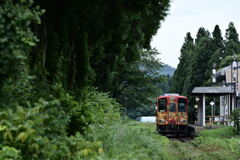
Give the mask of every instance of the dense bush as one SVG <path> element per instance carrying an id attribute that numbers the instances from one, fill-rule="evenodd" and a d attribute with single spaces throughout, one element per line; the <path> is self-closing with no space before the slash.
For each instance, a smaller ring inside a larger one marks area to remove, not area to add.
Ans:
<path id="1" fill-rule="evenodd" d="M 0 2 L 0 103 L 0 107 L 6 107 L 7 104 L 12 103 L 23 103 L 29 98 L 30 94 L 31 85 L 29 83 L 31 77 L 28 73 L 28 57 L 32 47 L 35 45 L 38 40 L 31 30 L 31 25 L 40 23 L 40 16 L 42 15 L 43 11 L 39 9 L 39 7 L 34 6 L 32 0 L 18 0 L 14 1 L 10 0 L 5 0 Z"/>
<path id="2" fill-rule="evenodd" d="M 240 133 L 240 109 L 235 109 L 232 114 L 233 117 L 232 120 L 234 124 L 234 132 L 239 135 Z"/>
<path id="3" fill-rule="evenodd" d="M 108 98 L 108 94 L 100 93 L 95 90 L 88 91 L 88 94 L 81 98 L 81 101 L 76 101 L 71 95 L 67 93 L 58 85 L 49 90 L 47 98 L 41 98 L 33 104 L 29 103 L 29 106 L 13 106 L 8 109 L 2 109 L 0 113 L 0 147 L 2 155 L 6 157 L 18 159 L 54 159 L 80 159 L 85 156 L 95 155 L 101 152 L 101 143 L 97 141 L 89 142 L 79 132 L 83 133 L 85 129 L 93 125 L 100 125 L 108 121 L 120 118 L 119 106 L 113 99 Z M 9 157 L 10 154 L 13 157 Z"/>
<path id="4" fill-rule="evenodd" d="M 20 152 L 14 148 L 12 147 L 6 147 L 8 146 L 2 147 L 1 145 L 0 155 L 0 159 L 3 160 L 20 160 L 22 159 L 20 155 L 19 154 Z"/>
<path id="5" fill-rule="evenodd" d="M 78 107 L 72 108 L 72 113 L 69 131 L 71 135 L 72 133 L 73 135 L 76 131 L 80 131 L 82 134 L 86 128 L 89 127 L 94 124 L 96 125 L 100 125 L 105 123 L 109 121 L 120 119 L 120 113 L 119 108 L 120 110 L 120 105 L 113 99 L 108 97 L 108 94 L 104 93 L 100 93 L 93 89 L 92 91 L 88 91 L 84 96 L 80 98 L 79 105 L 81 107 Z"/>

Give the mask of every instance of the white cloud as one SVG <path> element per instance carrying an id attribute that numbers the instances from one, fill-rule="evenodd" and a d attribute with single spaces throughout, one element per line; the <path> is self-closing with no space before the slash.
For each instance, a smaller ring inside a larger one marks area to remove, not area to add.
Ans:
<path id="1" fill-rule="evenodd" d="M 158 32 L 153 38 L 150 46 L 157 48 L 160 53 L 161 53 L 160 57 L 164 63 L 166 63 L 176 68 L 178 63 L 179 63 L 178 58 L 180 54 L 180 50 L 185 36 L 187 32 L 191 32 L 192 36 L 195 38 L 197 31 L 201 26 L 207 29 L 212 32 L 216 24 L 220 25 L 224 37 L 225 35 L 225 31 L 227 28 L 230 21 L 234 22 L 239 34 L 240 28 L 240 0 L 175 0 L 171 3 L 170 13 L 166 18 L 166 20 L 162 23 L 161 27 Z"/>

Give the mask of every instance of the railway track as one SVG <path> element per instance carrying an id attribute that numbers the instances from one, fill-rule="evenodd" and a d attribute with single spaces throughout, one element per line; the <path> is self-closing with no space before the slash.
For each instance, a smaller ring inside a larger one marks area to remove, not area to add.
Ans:
<path id="1" fill-rule="evenodd" d="M 189 142 L 194 139 L 190 137 L 173 137 L 171 136 L 167 138 L 170 139 L 168 140 L 180 142 L 184 143 Z"/>

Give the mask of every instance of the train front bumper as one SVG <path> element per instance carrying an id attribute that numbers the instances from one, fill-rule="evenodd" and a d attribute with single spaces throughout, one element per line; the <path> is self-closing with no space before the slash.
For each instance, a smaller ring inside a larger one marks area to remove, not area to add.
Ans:
<path id="1" fill-rule="evenodd" d="M 157 125 L 157 131 L 160 133 L 186 133 L 188 130 L 188 126 L 186 125 L 180 125 L 172 124 L 169 124 L 165 125 Z"/>

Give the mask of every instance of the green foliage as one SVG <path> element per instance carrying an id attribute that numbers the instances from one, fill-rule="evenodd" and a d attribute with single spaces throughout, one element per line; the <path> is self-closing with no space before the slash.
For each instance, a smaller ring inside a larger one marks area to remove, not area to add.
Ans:
<path id="1" fill-rule="evenodd" d="M 11 106 L 11 108 L 2 110 L 0 116 L 2 120 L 0 124 L 1 128 L 0 138 L 3 145 L 10 146 L 15 148 L 21 151 L 21 155 L 23 159 L 58 159 L 62 157 L 68 157 L 64 147 L 66 142 L 67 137 L 67 130 L 70 119 L 71 114 L 70 109 L 77 104 L 68 94 L 59 93 L 62 91 L 55 87 L 53 92 L 48 94 L 48 100 L 40 99 L 32 105 L 30 104 L 27 106 Z M 58 150 L 62 150 L 63 151 L 58 153 Z"/>
<path id="2" fill-rule="evenodd" d="M 190 33 L 187 33 L 186 38 L 185 36 L 185 41 L 181 49 L 180 62 L 173 76 L 173 85 L 172 87 L 174 91 L 182 95 L 186 95 L 190 93 L 190 87 L 191 83 L 190 82 L 191 76 L 191 72 L 192 64 L 195 48 L 195 46 L 193 42 L 193 38 L 192 38 Z"/>
<path id="3" fill-rule="evenodd" d="M 163 93 L 168 91 L 170 89 L 171 77 L 167 76 L 161 75 L 161 69 L 163 65 L 157 57 L 159 53 L 155 49 L 147 51 L 142 51 L 140 59 L 134 63 L 130 64 L 128 68 L 121 76 L 122 82 L 118 88 L 119 92 L 117 95 L 117 99 L 120 104 L 122 104 L 125 109 L 125 114 L 131 118 L 135 118 L 144 115 L 155 115 L 155 98 Z"/>
<path id="4" fill-rule="evenodd" d="M 17 107 L 14 113 L 12 109 L 10 109 L 1 112 L 1 131 L 0 135 L 1 143 L 6 146 L 10 146 L 15 148 L 21 151 L 21 156 L 25 159 L 33 159 L 46 158 L 51 157 L 51 150 L 58 147 L 52 142 L 51 137 L 55 137 L 55 135 L 57 139 L 58 133 L 62 131 L 58 130 L 60 125 L 65 125 L 60 122 L 55 122 L 51 119 L 53 115 L 42 112 L 44 108 L 44 104 L 36 106 L 30 109 L 26 109 L 22 107 Z M 51 129 L 53 124 L 59 124 L 54 128 L 53 132 Z"/>
<path id="5" fill-rule="evenodd" d="M 211 74 L 211 70 L 209 70 L 208 65 L 208 61 L 211 57 L 211 39 L 208 31 L 203 28 L 200 28 L 197 35 L 196 42 L 196 50 L 195 55 L 193 59 L 192 69 L 191 72 L 192 76 L 191 81 L 192 86 L 199 86 L 206 85 L 206 81 L 211 77 L 210 72 Z M 191 87 L 192 89 L 194 88 L 192 87 Z"/>
<path id="6" fill-rule="evenodd" d="M 233 22 L 230 22 L 228 26 L 228 29 L 226 29 L 226 37 L 227 41 L 232 41 L 230 40 L 237 42 L 239 41 L 238 34 Z"/>
<path id="7" fill-rule="evenodd" d="M 95 90 L 91 90 L 93 91 L 88 91 L 80 101 L 77 107 L 72 108 L 72 114 L 69 131 L 70 134 L 73 134 L 78 131 L 79 132 L 83 133 L 85 129 L 92 125 L 92 124 L 99 125 L 103 124 L 109 121 L 120 119 L 120 111 L 119 113 L 120 105 L 113 99 L 108 97 L 108 94 L 104 93 L 100 93 Z"/>
<path id="8" fill-rule="evenodd" d="M 0 154 L 0 159 L 3 160 L 19 160 L 23 159 L 19 156 L 19 151 L 12 147 L 7 147 L 7 146 L 5 147 L 1 147 Z"/>
<path id="9" fill-rule="evenodd" d="M 29 83 L 30 78 L 28 74 L 28 65 L 27 67 L 29 53 L 31 48 L 36 44 L 37 40 L 30 28 L 32 24 L 40 23 L 40 15 L 44 12 L 39 9 L 39 7 L 33 7 L 33 1 L 18 1 L 14 2 L 10 0 L 6 0 L 0 3 L 0 65 L 0 95 L 1 107 L 6 107 L 7 104 L 15 102 L 19 100 L 24 102 L 29 95 L 26 95 L 26 91 L 27 93 L 31 87 Z M 16 98 L 15 95 L 19 95 Z"/>
<path id="10" fill-rule="evenodd" d="M 240 132 L 240 109 L 235 109 L 232 113 L 231 115 L 233 116 L 232 120 L 234 124 L 234 130 L 233 128 L 234 133 L 238 134 L 239 136 Z"/>
<path id="11" fill-rule="evenodd" d="M 119 105 L 112 99 L 108 98 L 107 94 L 99 93 L 95 90 L 89 91 L 85 98 L 81 102 L 77 102 L 58 85 L 56 84 L 48 94 L 47 99 L 41 98 L 31 106 L 20 106 L 7 109 L 1 110 L 0 115 L 1 120 L 0 125 L 0 143 L 6 149 L 2 151 L 7 156 L 10 151 L 13 152 L 12 156 L 18 155 L 24 159 L 80 159 L 88 155 L 95 155 L 101 153 L 101 143 L 97 142 L 89 142 L 81 135 L 77 132 L 83 132 L 92 125 L 102 125 L 107 122 L 120 119 Z M 7 148 L 5 147 L 13 147 L 11 148 Z"/>
<path id="12" fill-rule="evenodd" d="M 224 53 L 225 45 L 224 47 L 224 42 L 221 31 L 218 25 L 216 25 L 212 34 L 211 45 L 211 51 L 212 49 L 211 57 L 208 62 L 208 68 L 213 68 L 213 64 L 215 64 L 216 65 L 214 66 L 218 68 L 221 64 L 219 63 L 222 63 L 221 60 L 224 59 L 225 55 Z M 207 83 L 210 84 L 211 84 L 211 79 L 209 79 Z"/>

